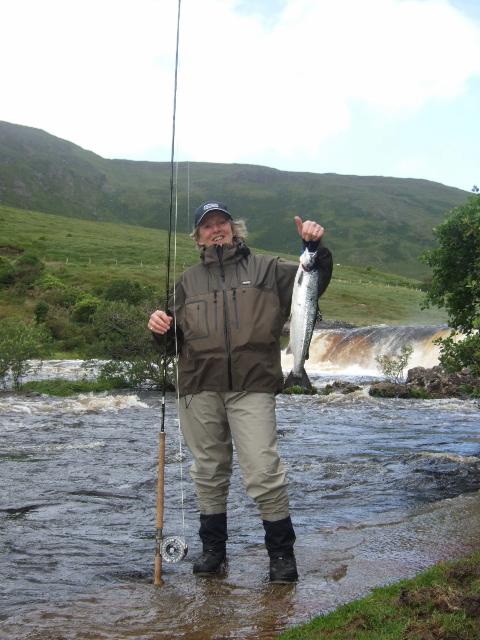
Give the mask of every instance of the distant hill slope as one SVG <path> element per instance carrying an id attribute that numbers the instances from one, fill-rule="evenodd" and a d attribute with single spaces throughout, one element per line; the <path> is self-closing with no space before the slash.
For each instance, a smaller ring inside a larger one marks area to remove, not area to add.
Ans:
<path id="1" fill-rule="evenodd" d="M 160 305 L 164 300 L 167 247 L 167 233 L 162 230 L 155 230 L 115 223 L 90 221 L 12 208 L 0 205 L 0 259 L 13 261 L 24 252 L 32 252 L 38 255 L 46 265 L 45 273 L 56 276 L 68 288 L 78 291 L 98 293 L 114 280 L 124 279 L 153 287 Z M 333 279 L 320 304 L 325 321 L 339 320 L 360 325 L 383 324 L 437 324 L 445 322 L 445 314 L 436 309 L 421 310 L 424 293 L 418 289 L 420 283 L 416 280 L 369 269 L 343 266 L 334 268 Z M 23 291 L 0 284 L 0 318 L 15 317 L 32 320 L 36 303 L 46 294 L 41 286 Z M 178 233 L 176 269 L 172 264 L 171 281 L 175 280 L 184 269 L 198 262 L 198 252 L 191 238 Z M 295 256 L 281 255 L 287 259 L 298 260 Z"/>
<path id="2" fill-rule="evenodd" d="M 195 207 L 204 199 L 215 198 L 228 202 L 234 215 L 247 219 L 251 241 L 255 246 L 281 252 L 296 253 L 299 245 L 292 219 L 296 214 L 321 220 L 327 230 L 326 244 L 332 249 L 336 263 L 375 267 L 391 273 L 420 276 L 428 272 L 418 261 L 418 256 L 433 243 L 432 228 L 441 222 L 451 208 L 465 201 L 469 194 L 461 190 L 425 180 L 289 172 L 253 165 L 198 163 L 179 163 L 178 171 L 179 231 L 189 231 Z M 108 160 L 38 129 L 0 122 L 0 204 L 91 220 L 118 222 L 166 229 L 168 223 L 170 170 L 169 163 Z M 187 201 L 192 204 L 187 212 Z"/>

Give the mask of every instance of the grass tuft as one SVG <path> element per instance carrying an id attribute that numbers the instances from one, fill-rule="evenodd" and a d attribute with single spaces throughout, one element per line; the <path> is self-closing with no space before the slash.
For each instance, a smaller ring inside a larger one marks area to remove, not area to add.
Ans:
<path id="1" fill-rule="evenodd" d="M 125 385 L 120 383 L 116 380 L 99 379 L 94 381 L 83 380 L 75 381 L 60 379 L 52 379 L 48 380 L 30 381 L 22 384 L 17 393 L 22 394 L 39 394 L 65 397 L 83 393 L 110 391 L 121 388 L 125 388 Z"/>

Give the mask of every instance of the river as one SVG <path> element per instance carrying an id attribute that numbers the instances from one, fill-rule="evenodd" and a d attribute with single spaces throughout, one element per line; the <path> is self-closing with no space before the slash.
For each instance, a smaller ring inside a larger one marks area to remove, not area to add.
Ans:
<path id="1" fill-rule="evenodd" d="M 0 396 L 0 598 L 0 635 L 2 639 L 54 640 L 187 638 L 191 640 L 273 638 L 284 629 L 363 594 L 376 585 L 411 575 L 440 559 L 453 557 L 478 546 L 480 539 L 480 405 L 479 401 L 441 400 L 392 400 L 370 398 L 365 387 L 353 394 L 321 396 L 277 396 L 279 447 L 289 469 L 292 516 L 296 527 L 300 580 L 297 586 L 270 585 L 261 523 L 236 471 L 232 483 L 229 512 L 228 570 L 225 576 L 208 579 L 192 576 L 192 560 L 199 551 L 198 519 L 193 488 L 188 475 L 189 455 L 179 444 L 174 395 L 167 395 L 167 441 L 165 534 L 186 536 L 190 551 L 183 562 L 163 565 L 164 585 L 152 587 L 156 488 L 156 462 L 160 407 L 160 395 L 152 392 L 84 395 L 66 399 L 5 394 Z M 319 360 L 310 362 L 312 381 L 319 387 L 340 378 L 366 383 L 379 375 L 370 368 L 345 375 L 331 358 L 322 373 Z M 72 377 L 77 362 L 50 362 L 44 367 L 44 375 Z"/>

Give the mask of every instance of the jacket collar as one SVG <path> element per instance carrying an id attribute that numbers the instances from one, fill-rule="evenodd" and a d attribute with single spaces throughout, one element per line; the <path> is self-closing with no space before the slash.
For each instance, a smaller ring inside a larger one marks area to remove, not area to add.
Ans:
<path id="1" fill-rule="evenodd" d="M 203 247 L 201 251 L 201 259 L 205 266 L 218 265 L 221 263 L 224 265 L 231 263 L 237 262 L 250 254 L 249 248 L 242 242 L 234 242 L 234 244 L 227 244 L 222 246 L 214 245 L 207 247 Z"/>

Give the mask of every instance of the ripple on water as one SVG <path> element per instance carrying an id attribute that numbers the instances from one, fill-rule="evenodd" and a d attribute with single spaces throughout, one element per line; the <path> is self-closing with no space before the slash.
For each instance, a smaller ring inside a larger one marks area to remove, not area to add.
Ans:
<path id="1" fill-rule="evenodd" d="M 155 526 L 156 480 L 160 402 L 159 394 L 117 394 L 60 399 L 4 397 L 0 400 L 0 474 L 7 479 L 5 510 L 0 512 L 3 550 L 0 560 L 5 618 L 1 632 L 6 639 L 71 637 L 76 639 L 171 638 L 273 638 L 285 627 L 357 596 L 373 585 L 421 568 L 456 545 L 473 542 L 472 523 L 480 519 L 468 497 L 445 499 L 480 487 L 478 422 L 480 411 L 474 404 L 373 400 L 363 394 L 323 401 L 316 397 L 277 397 L 280 451 L 289 470 L 291 507 L 297 531 L 297 551 L 301 580 L 296 587 L 278 590 L 267 583 L 268 561 L 263 544 L 264 532 L 253 503 L 246 497 L 237 464 L 232 481 L 229 506 L 228 575 L 212 581 L 192 577 L 192 561 L 200 550 L 195 495 L 185 467 L 192 461 L 187 450 L 179 450 L 174 396 L 167 395 L 165 494 L 165 535 L 185 535 L 191 551 L 183 563 L 164 567 L 164 586 L 158 590 L 151 586 Z M 184 513 L 182 509 L 181 479 L 184 484 Z"/>

